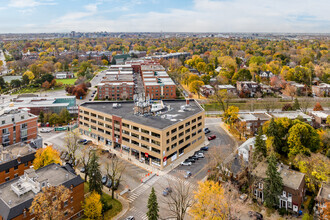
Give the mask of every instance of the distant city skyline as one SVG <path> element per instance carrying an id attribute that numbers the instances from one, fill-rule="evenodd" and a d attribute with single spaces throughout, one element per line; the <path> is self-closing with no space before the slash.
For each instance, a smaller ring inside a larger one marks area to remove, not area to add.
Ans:
<path id="1" fill-rule="evenodd" d="M 100 31 L 115 32 L 234 32 L 315 33 L 330 33 L 330 1 L 326 0 L 313 1 L 309 0 L 279 0 L 273 1 L 265 0 L 148 0 L 11 0 L 1 1 L 0 12 L 0 33 L 20 33 L 63 32 L 75 31 L 80 32 L 96 32 Z"/>

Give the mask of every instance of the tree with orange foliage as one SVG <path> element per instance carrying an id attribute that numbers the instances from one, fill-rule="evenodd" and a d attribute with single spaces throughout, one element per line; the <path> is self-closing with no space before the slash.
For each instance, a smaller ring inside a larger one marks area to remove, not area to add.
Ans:
<path id="1" fill-rule="evenodd" d="M 35 158 L 33 162 L 33 168 L 36 170 L 47 165 L 54 163 L 61 164 L 61 162 L 60 155 L 58 151 L 52 148 L 52 146 L 48 146 L 45 148 L 41 148 L 36 151 Z"/>
<path id="2" fill-rule="evenodd" d="M 324 110 L 320 103 L 318 102 L 317 102 L 314 107 L 313 110 L 314 111 L 323 111 Z"/>
<path id="3" fill-rule="evenodd" d="M 71 193 L 69 189 L 62 185 L 58 186 L 44 187 L 41 192 L 36 195 L 33 200 L 30 208 L 29 209 L 29 213 L 34 213 L 36 219 L 45 220 L 52 219 L 57 220 L 66 219 L 65 215 L 68 215 L 72 213 L 72 210 L 65 207 L 65 202 L 71 197 Z"/>
<path id="4" fill-rule="evenodd" d="M 330 201 L 326 202 L 324 207 L 320 207 L 319 210 L 320 208 L 319 212 L 320 210 L 320 220 L 328 220 L 330 217 L 330 202 L 328 202 Z"/>
<path id="5" fill-rule="evenodd" d="M 50 83 L 48 81 L 44 81 L 46 82 L 42 83 L 42 87 L 46 89 L 49 89 L 50 87 Z"/>

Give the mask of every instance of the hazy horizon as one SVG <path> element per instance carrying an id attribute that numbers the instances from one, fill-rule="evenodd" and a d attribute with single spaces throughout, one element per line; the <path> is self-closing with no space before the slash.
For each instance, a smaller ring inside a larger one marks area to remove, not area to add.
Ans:
<path id="1" fill-rule="evenodd" d="M 111 32 L 179 32 L 202 33 L 273 33 L 277 34 L 284 33 L 326 34 L 330 32 L 330 15 L 328 11 L 330 7 L 330 1 L 322 0 L 317 1 L 303 0 L 291 0 L 287 1 L 281 0 L 274 1 L 264 0 L 188 0 L 75 0 L 10 0 L 0 6 L 0 17 L 4 20 L 0 24 L 0 33 L 64 33 L 72 31 L 83 32 L 98 32 L 102 31 Z"/>

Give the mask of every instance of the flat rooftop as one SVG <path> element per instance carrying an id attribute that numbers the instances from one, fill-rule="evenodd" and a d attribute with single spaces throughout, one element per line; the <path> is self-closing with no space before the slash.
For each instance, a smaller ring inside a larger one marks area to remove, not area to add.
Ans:
<path id="1" fill-rule="evenodd" d="M 7 162 L 19 158 L 17 157 L 22 157 L 26 155 L 31 154 L 35 152 L 35 148 L 34 150 L 29 144 L 20 143 L 16 143 L 18 144 L 14 144 L 7 147 L 4 147 L 2 153 L 0 153 L 0 165 Z"/>
<path id="2" fill-rule="evenodd" d="M 61 167 L 61 165 L 55 164 L 51 164 L 35 171 L 34 174 L 33 169 L 29 169 L 24 171 L 25 174 L 10 181 L 4 183 L 0 185 L 0 211 L 1 215 L 5 220 L 14 218 L 15 217 L 23 212 L 24 208 L 29 208 L 33 199 L 36 194 L 31 190 L 26 190 L 27 192 L 19 196 L 16 192 L 12 190 L 12 186 L 16 186 L 21 183 L 23 187 L 25 186 L 29 186 L 29 183 L 21 180 L 21 178 L 24 178 L 26 173 L 30 177 L 36 177 L 35 182 L 47 181 L 51 186 L 65 185 L 66 187 L 70 187 L 70 185 L 76 186 L 84 182 L 79 176 L 78 176 Z"/>
<path id="3" fill-rule="evenodd" d="M 186 105 L 186 100 L 162 100 L 165 107 L 161 110 L 160 110 L 158 115 L 149 116 L 145 116 L 135 115 L 133 110 L 134 106 L 134 101 L 120 102 L 86 102 L 80 105 L 83 107 L 111 115 L 115 115 L 127 120 L 147 126 L 155 128 L 161 130 L 167 127 L 175 124 L 205 110 L 194 100 L 190 100 L 189 107 L 185 110 L 181 110 L 182 106 Z M 115 103 L 121 104 L 121 107 L 115 109 L 112 105 Z M 160 103 L 162 101 L 158 101 L 154 104 Z"/>
<path id="4" fill-rule="evenodd" d="M 101 81 L 102 82 L 133 82 L 133 75 L 131 74 L 121 74 L 117 75 L 108 75 L 104 77 Z"/>

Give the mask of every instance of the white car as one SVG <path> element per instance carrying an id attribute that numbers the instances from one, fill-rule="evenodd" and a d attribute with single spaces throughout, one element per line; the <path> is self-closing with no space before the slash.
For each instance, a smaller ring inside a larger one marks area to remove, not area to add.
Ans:
<path id="1" fill-rule="evenodd" d="M 186 161 L 182 162 L 181 161 L 181 165 L 185 166 L 189 166 L 192 165 L 192 162 L 184 162 Z"/>
<path id="2" fill-rule="evenodd" d="M 198 158 L 204 158 L 204 154 L 203 153 L 199 153 L 194 155 Z"/>
<path id="3" fill-rule="evenodd" d="M 40 133 L 48 133 L 52 131 L 52 129 L 50 128 L 41 128 L 40 131 Z"/>

